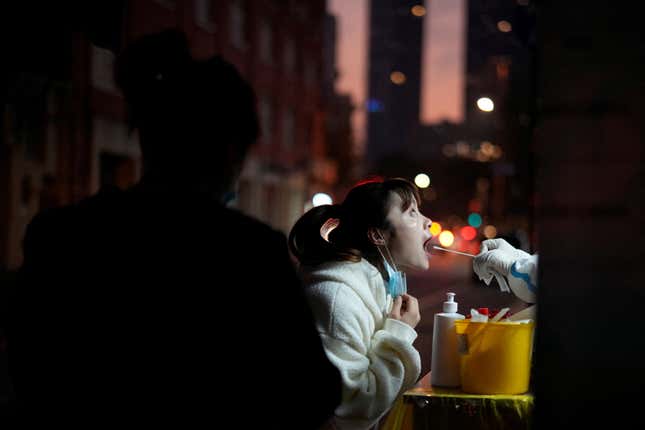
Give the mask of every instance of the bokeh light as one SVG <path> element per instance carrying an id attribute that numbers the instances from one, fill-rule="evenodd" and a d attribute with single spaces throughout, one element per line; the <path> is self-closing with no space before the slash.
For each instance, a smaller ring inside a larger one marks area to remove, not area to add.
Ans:
<path id="1" fill-rule="evenodd" d="M 430 233 L 434 236 L 436 236 L 440 234 L 442 230 L 442 227 L 440 223 L 438 222 L 433 222 L 429 229 Z"/>
<path id="2" fill-rule="evenodd" d="M 439 240 L 440 244 L 444 247 L 450 247 L 454 242 L 454 236 L 452 232 L 448 230 L 445 230 L 441 232 L 439 236 Z"/>
<path id="3" fill-rule="evenodd" d="M 488 225 L 484 227 L 483 232 L 484 236 L 488 239 L 490 239 L 495 238 L 497 234 L 497 230 L 495 226 L 491 225 Z"/>
<path id="4" fill-rule="evenodd" d="M 497 27 L 499 31 L 506 33 L 512 31 L 512 27 L 511 23 L 505 20 L 502 20 L 497 23 Z"/>
<path id="5" fill-rule="evenodd" d="M 478 99 L 476 103 L 478 108 L 483 111 L 486 112 L 490 112 L 494 110 L 494 104 L 492 100 L 487 97 L 483 97 Z"/>
<path id="6" fill-rule="evenodd" d="M 427 188 L 430 184 L 430 178 L 427 174 L 423 173 L 420 173 L 415 176 L 414 181 L 418 188 Z"/>
<path id="7" fill-rule="evenodd" d="M 323 205 L 332 204 L 332 197 L 325 193 L 317 193 L 313 196 L 312 200 L 313 206 L 318 206 Z"/>
<path id="8" fill-rule="evenodd" d="M 406 82 L 406 78 L 405 74 L 399 71 L 395 71 L 390 74 L 390 79 L 394 84 L 398 85 L 402 85 Z"/>
<path id="9" fill-rule="evenodd" d="M 472 213 L 468 215 L 468 224 L 473 227 L 476 228 L 480 227 L 482 223 L 482 219 L 481 215 L 475 212 Z"/>
<path id="10" fill-rule="evenodd" d="M 471 226 L 465 226 L 460 229 L 460 234 L 463 239 L 468 241 L 473 240 L 477 236 L 477 232 L 475 228 Z"/>
<path id="11" fill-rule="evenodd" d="M 414 16 L 421 17 L 425 16 L 426 12 L 426 8 L 424 6 L 420 5 L 416 5 L 411 8 L 411 12 Z"/>

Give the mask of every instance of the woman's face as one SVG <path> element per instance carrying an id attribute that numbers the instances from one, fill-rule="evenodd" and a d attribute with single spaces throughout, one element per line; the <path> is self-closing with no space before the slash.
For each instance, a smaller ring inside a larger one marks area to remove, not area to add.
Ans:
<path id="1" fill-rule="evenodd" d="M 420 213 L 415 199 L 410 206 L 402 212 L 402 199 L 397 193 L 391 193 L 390 202 L 390 209 L 388 213 L 387 218 L 392 228 L 387 241 L 388 248 L 396 264 L 399 269 L 413 269 L 424 270 L 428 268 L 429 264 L 424 245 L 432 236 L 429 231 L 432 221 Z"/>

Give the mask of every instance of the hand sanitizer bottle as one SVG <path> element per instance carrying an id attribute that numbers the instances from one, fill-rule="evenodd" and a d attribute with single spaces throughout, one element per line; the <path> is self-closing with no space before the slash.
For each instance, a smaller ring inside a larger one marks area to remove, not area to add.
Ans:
<path id="1" fill-rule="evenodd" d="M 454 301 L 455 293 L 447 292 L 447 300 L 443 304 L 443 312 L 435 314 L 434 318 L 431 369 L 431 385 L 442 387 L 458 387 L 461 385 L 460 370 L 460 360 L 457 343 L 457 337 L 454 325 L 454 321 L 458 319 L 465 319 L 464 315 L 457 313 L 458 303 Z"/>

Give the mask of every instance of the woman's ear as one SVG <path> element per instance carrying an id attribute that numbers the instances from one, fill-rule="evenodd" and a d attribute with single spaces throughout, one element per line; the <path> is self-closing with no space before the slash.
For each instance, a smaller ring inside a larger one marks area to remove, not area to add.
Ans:
<path id="1" fill-rule="evenodd" d="M 374 245 L 386 245 L 385 240 L 385 239 L 382 234 L 378 229 L 372 227 L 370 228 L 369 228 L 367 232 L 368 238 Z"/>

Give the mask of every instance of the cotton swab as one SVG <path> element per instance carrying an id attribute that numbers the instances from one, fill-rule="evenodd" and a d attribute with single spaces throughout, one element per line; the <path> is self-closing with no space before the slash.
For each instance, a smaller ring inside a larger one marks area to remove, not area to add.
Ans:
<path id="1" fill-rule="evenodd" d="M 471 254 L 454 250 L 444 248 L 434 245 L 433 244 L 433 248 L 436 249 L 447 252 L 453 253 L 470 257 L 474 258 L 476 256 L 473 254 Z"/>

